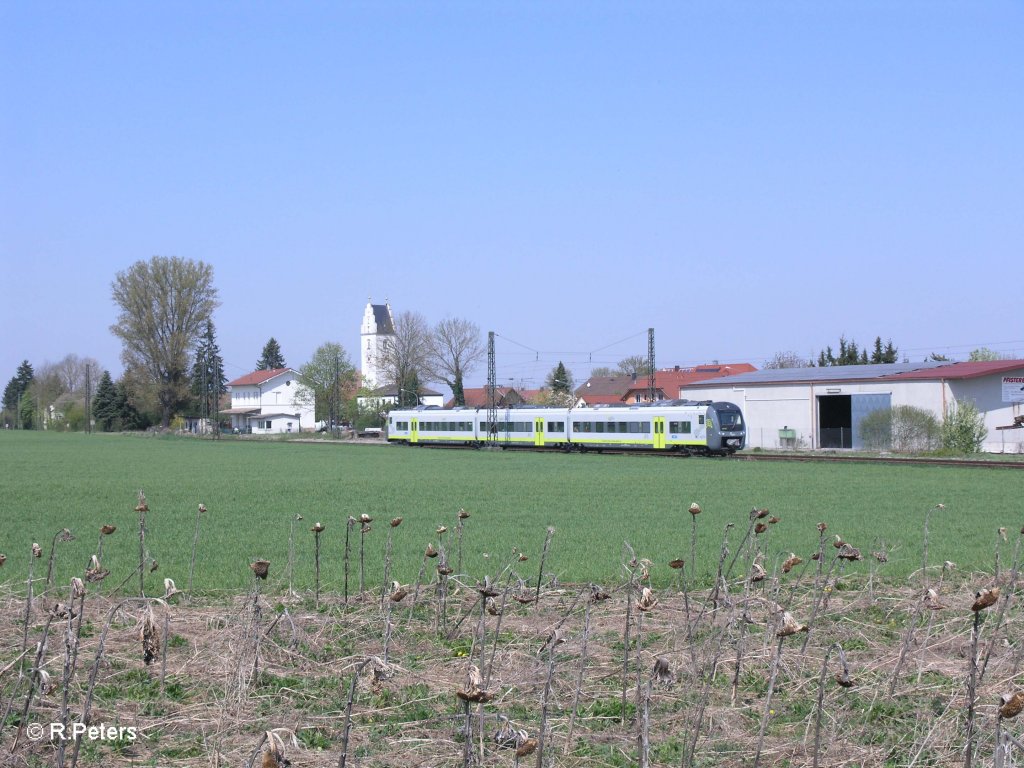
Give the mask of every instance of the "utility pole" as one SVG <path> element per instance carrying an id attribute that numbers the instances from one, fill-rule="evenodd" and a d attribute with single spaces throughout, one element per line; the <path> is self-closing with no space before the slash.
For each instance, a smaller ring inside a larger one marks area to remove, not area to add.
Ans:
<path id="1" fill-rule="evenodd" d="M 85 368 L 85 432 L 90 435 L 92 431 L 91 396 L 91 364 L 87 362 Z"/>
<path id="2" fill-rule="evenodd" d="M 655 371 L 655 351 L 654 328 L 648 328 L 648 398 L 649 402 L 654 402 L 656 398 Z"/>
<path id="3" fill-rule="evenodd" d="M 496 372 L 494 342 L 495 333 L 491 330 L 488 334 L 488 402 L 486 443 L 490 448 L 497 445 L 497 429 Z"/>

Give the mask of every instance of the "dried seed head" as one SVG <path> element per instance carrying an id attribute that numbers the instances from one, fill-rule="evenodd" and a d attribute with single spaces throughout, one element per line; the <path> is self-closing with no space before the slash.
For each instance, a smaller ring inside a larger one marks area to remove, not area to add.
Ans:
<path id="1" fill-rule="evenodd" d="M 436 532 L 439 536 L 447 532 L 447 527 L 443 525 L 441 525 L 437 527 Z"/>
<path id="2" fill-rule="evenodd" d="M 0 567 L 2 567 L 7 558 L 6 554 L 0 553 Z"/>
<path id="3" fill-rule="evenodd" d="M 515 756 L 518 758 L 526 757 L 536 751 L 538 743 L 536 739 L 532 738 L 527 738 L 515 751 Z"/>
<path id="4" fill-rule="evenodd" d="M 360 515 L 359 522 L 363 524 L 367 524 L 372 522 L 373 518 L 369 515 L 365 513 Z"/>
<path id="5" fill-rule="evenodd" d="M 457 515 L 460 520 L 468 519 L 470 517 L 470 513 L 464 510 L 465 509 L 460 509 L 457 514 Z"/>
<path id="6" fill-rule="evenodd" d="M 660 656 L 656 658 L 651 675 L 652 679 L 657 682 L 664 685 L 670 685 L 675 682 L 675 676 L 672 671 L 668 662 L 665 658 Z"/>
<path id="7" fill-rule="evenodd" d="M 144 617 L 140 637 L 142 641 L 143 651 L 143 660 L 146 665 L 151 664 L 156 658 L 160 650 L 160 639 L 153 613 L 151 608 L 147 610 Z"/>
<path id="8" fill-rule="evenodd" d="M 697 502 L 692 502 L 689 507 L 689 511 L 691 515 L 695 516 L 701 513 L 702 509 Z"/>
<path id="9" fill-rule="evenodd" d="M 841 549 L 842 547 L 846 546 L 846 542 L 842 539 L 840 535 L 836 534 L 832 543 L 833 547 L 837 549 Z"/>
<path id="10" fill-rule="evenodd" d="M 1017 716 L 1022 711 L 1024 711 L 1024 692 L 1018 692 L 1011 695 L 1007 694 L 1001 695 L 1000 700 L 999 715 L 1003 718 L 1012 718 Z"/>
<path id="11" fill-rule="evenodd" d="M 681 569 L 684 567 L 685 563 L 684 559 L 678 558 L 669 562 L 670 568 L 677 569 Z"/>
<path id="12" fill-rule="evenodd" d="M 85 571 L 86 580 L 92 583 L 102 581 L 110 572 L 102 568 L 99 560 L 96 555 L 92 555 L 90 561 L 90 566 Z"/>
<path id="13" fill-rule="evenodd" d="M 325 530 L 325 525 L 318 521 L 310 530 L 315 533 L 320 533 Z"/>
<path id="14" fill-rule="evenodd" d="M 207 511 L 207 508 L 204 503 L 199 503 L 198 507 L 198 511 L 201 515 Z"/>
<path id="15" fill-rule="evenodd" d="M 824 533 L 827 529 L 827 525 L 823 522 L 819 522 L 816 527 L 819 532 L 820 533 Z"/>
<path id="16" fill-rule="evenodd" d="M 518 556 L 518 561 L 520 562 L 524 562 L 528 560 L 528 556 L 524 553 L 520 553 Z"/>
<path id="17" fill-rule="evenodd" d="M 250 567 L 257 578 L 264 580 L 268 577 L 270 561 L 262 560 L 256 560 L 250 564 Z"/>
<path id="18" fill-rule="evenodd" d="M 760 564 L 755 562 L 752 566 L 750 579 L 751 583 L 757 583 L 763 581 L 767 575 L 766 569 Z"/>
<path id="19" fill-rule="evenodd" d="M 812 556 L 812 560 L 817 561 L 821 560 L 822 556 L 820 552 L 815 552 Z"/>
<path id="20" fill-rule="evenodd" d="M 39 690 L 41 694 L 45 694 L 49 692 L 51 684 L 51 677 L 48 671 L 40 669 L 38 670 Z"/>
<path id="21" fill-rule="evenodd" d="M 73 599 L 79 599 L 85 595 L 86 590 L 84 581 L 78 577 L 73 577 L 71 580 L 71 593 Z"/>
<path id="22" fill-rule="evenodd" d="M 877 551 L 872 553 L 874 558 L 880 563 L 886 563 L 888 560 L 888 554 L 884 551 Z"/>
<path id="23" fill-rule="evenodd" d="M 999 527 L 997 533 L 1004 543 L 1008 541 L 1007 532 L 1007 527 Z"/>
<path id="24" fill-rule="evenodd" d="M 926 607 L 931 610 L 941 610 L 947 607 L 941 603 L 938 592 L 934 588 L 929 588 L 926 593 L 923 601 L 925 606 Z"/>
<path id="25" fill-rule="evenodd" d="M 764 532 L 768 529 L 768 525 L 760 522 L 755 525 L 754 532 L 758 535 Z"/>
<path id="26" fill-rule="evenodd" d="M 434 558 L 438 556 L 438 552 L 430 542 L 425 551 L 425 557 Z"/>
<path id="27" fill-rule="evenodd" d="M 63 528 L 61 532 L 59 533 L 58 538 L 61 542 L 68 542 L 76 540 L 71 531 L 67 528 Z"/>
<path id="28" fill-rule="evenodd" d="M 113 534 L 118 528 L 114 525 L 106 524 L 101 527 L 100 531 L 102 535 L 107 536 Z"/>
<path id="29" fill-rule="evenodd" d="M 754 508 L 751 513 L 753 518 L 759 519 L 763 519 L 769 516 L 770 512 L 767 508 L 763 508 L 759 509 L 758 508 Z"/>
<path id="30" fill-rule="evenodd" d="M 442 576 L 447 576 L 453 573 L 453 568 L 444 563 L 438 565 L 436 569 L 438 574 Z"/>
<path id="31" fill-rule="evenodd" d="M 976 612 L 992 606 L 998 600 L 1000 592 L 1000 587 L 994 587 L 990 589 L 983 589 L 976 593 L 975 600 L 971 607 L 972 611 Z"/>
<path id="32" fill-rule="evenodd" d="M 366 534 L 372 531 L 372 527 L 370 524 L 365 523 L 361 525 L 360 534 Z"/>
<path id="33" fill-rule="evenodd" d="M 945 509 L 945 505 L 941 503 L 937 504 L 936 503 L 935 509 L 943 510 Z"/>
<path id="34" fill-rule="evenodd" d="M 658 602 L 652 590 L 648 587 L 643 587 L 641 594 L 637 602 L 637 606 L 638 610 L 645 612 L 654 608 Z"/>
<path id="35" fill-rule="evenodd" d="M 788 573 L 796 566 L 803 562 L 800 557 L 791 552 L 788 558 L 782 563 L 782 569 L 783 573 Z"/>
<path id="36" fill-rule="evenodd" d="M 788 611 L 784 611 L 782 616 L 780 628 L 775 635 L 780 638 L 791 636 L 799 632 L 804 632 L 808 631 L 808 626 L 800 624 Z"/>
<path id="37" fill-rule="evenodd" d="M 302 515 L 297 513 L 294 518 L 295 521 L 301 521 L 304 519 Z M 350 520 L 353 518 L 349 518 Z"/>
<path id="38" fill-rule="evenodd" d="M 591 584 L 591 594 L 590 598 L 592 602 L 601 602 L 610 598 L 610 594 L 600 587 L 595 584 Z"/>
<path id="39" fill-rule="evenodd" d="M 32 556 L 35 558 L 41 558 L 42 554 L 42 549 L 38 543 L 32 543 Z"/>
<path id="40" fill-rule="evenodd" d="M 485 607 L 487 613 L 493 616 L 498 616 L 502 615 L 501 609 L 496 602 L 493 597 L 486 598 Z"/>
<path id="41" fill-rule="evenodd" d="M 837 554 L 837 558 L 849 561 L 858 561 L 862 559 L 862 554 L 860 550 L 847 544 L 844 544 Z"/>
<path id="42" fill-rule="evenodd" d="M 149 570 L 150 573 L 157 571 L 159 566 L 157 561 L 155 559 L 151 561 L 151 562 Z"/>
<path id="43" fill-rule="evenodd" d="M 780 522 L 781 518 L 777 516 L 772 516 L 768 518 L 768 523 L 772 525 L 776 524 Z"/>
<path id="44" fill-rule="evenodd" d="M 848 670 L 844 670 L 840 673 L 838 673 L 833 677 L 838 685 L 844 688 L 850 688 L 855 686 L 855 682 L 849 675 Z"/>
<path id="45" fill-rule="evenodd" d="M 399 581 L 393 581 L 390 596 L 390 600 L 394 602 L 401 602 L 408 593 L 407 589 L 400 585 Z"/>
<path id="46" fill-rule="evenodd" d="M 501 593 L 492 585 L 489 576 L 485 576 L 483 584 L 477 584 L 476 588 L 477 592 L 486 598 L 492 598 Z"/>
<path id="47" fill-rule="evenodd" d="M 181 590 L 177 589 L 174 581 L 170 578 L 164 578 L 165 593 L 163 597 L 166 600 L 181 592 Z"/>
<path id="48" fill-rule="evenodd" d="M 399 516 L 394 518 L 390 522 L 390 526 L 393 528 L 397 527 L 403 522 L 403 517 Z"/>
<path id="49" fill-rule="evenodd" d="M 955 570 L 957 566 L 954 562 L 946 560 L 943 564 L 943 569 L 947 571 L 951 571 Z"/>
<path id="50" fill-rule="evenodd" d="M 140 489 L 138 496 L 138 502 L 135 508 L 135 512 L 143 513 L 149 511 L 149 508 L 144 493 Z"/>

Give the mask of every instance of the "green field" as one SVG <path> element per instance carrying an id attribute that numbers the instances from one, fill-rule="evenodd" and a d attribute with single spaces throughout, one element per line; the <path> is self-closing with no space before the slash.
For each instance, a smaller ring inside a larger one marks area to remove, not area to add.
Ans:
<path id="1" fill-rule="evenodd" d="M 930 563 L 954 560 L 962 569 L 992 570 L 998 526 L 1010 528 L 1010 544 L 1003 547 L 1004 564 L 1012 557 L 1013 536 L 1024 521 L 1024 475 L 1016 470 L 814 463 L 762 463 L 719 460 L 447 450 L 285 441 L 202 441 L 188 438 L 0 432 L 0 551 L 8 556 L 0 581 L 14 588 L 25 580 L 31 543 L 44 546 L 43 574 L 52 537 L 63 527 L 71 528 L 77 540 L 58 545 L 57 577 L 60 582 L 80 573 L 96 546 L 101 523 L 119 526 L 105 544 L 104 566 L 112 572 L 103 585 L 110 590 L 130 575 L 138 562 L 138 517 L 133 510 L 139 489 L 144 489 L 150 506 L 146 544 L 160 569 L 146 580 L 154 594 L 162 590 L 162 577 L 172 577 L 182 589 L 187 580 L 197 504 L 206 503 L 195 573 L 196 591 L 235 590 L 250 583 L 249 561 L 259 557 L 271 560 L 271 580 L 278 588 L 286 584 L 290 522 L 299 513 L 305 519 L 295 527 L 295 585 L 309 589 L 313 578 L 313 522 L 322 521 L 322 583 L 325 591 L 341 591 L 346 518 L 366 513 L 377 519 L 365 540 L 366 585 L 378 586 L 387 534 L 394 536 L 395 578 L 414 581 L 427 542 L 440 543 L 434 528 L 443 523 L 451 530 L 445 542 L 454 566 L 458 551 L 452 534 L 460 507 L 470 511 L 463 539 L 463 571 L 471 580 L 501 571 L 516 547 L 530 557 L 517 567 L 523 578 L 535 580 L 547 526 L 556 528 L 545 570 L 563 581 L 614 581 L 621 577 L 624 540 L 651 562 L 654 585 L 667 586 L 675 574 L 665 564 L 676 556 L 689 559 L 691 520 L 686 508 L 695 500 L 705 509 L 698 519 L 697 577 L 705 581 L 716 564 L 724 526 L 731 521 L 733 550 L 743 536 L 751 507 L 767 507 L 783 520 L 768 533 L 766 566 L 773 567 L 778 553 L 793 551 L 807 558 L 816 548 L 818 521 L 868 553 L 884 541 L 893 551 L 879 576 L 902 579 L 920 566 L 924 512 L 941 502 L 947 508 L 932 515 Z M 353 528 L 351 584 L 356 585 L 360 536 Z M 393 530 L 386 522 L 400 514 L 405 522 Z M 867 572 L 867 561 L 850 569 Z"/>

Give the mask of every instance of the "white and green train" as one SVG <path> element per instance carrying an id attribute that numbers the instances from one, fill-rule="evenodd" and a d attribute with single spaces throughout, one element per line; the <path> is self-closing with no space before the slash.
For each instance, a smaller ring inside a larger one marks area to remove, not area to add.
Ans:
<path id="1" fill-rule="evenodd" d="M 487 409 L 460 408 L 442 409 L 435 406 L 422 406 L 409 410 L 395 410 L 388 413 L 387 439 L 392 442 L 416 445 L 424 444 L 547 448 L 566 450 L 640 449 L 718 455 L 730 454 L 744 447 L 746 434 L 742 413 L 735 404 L 725 402 L 674 400 L 629 406 L 600 406 L 568 409 L 538 406 L 526 406 L 498 409 L 496 421 L 489 422 Z"/>

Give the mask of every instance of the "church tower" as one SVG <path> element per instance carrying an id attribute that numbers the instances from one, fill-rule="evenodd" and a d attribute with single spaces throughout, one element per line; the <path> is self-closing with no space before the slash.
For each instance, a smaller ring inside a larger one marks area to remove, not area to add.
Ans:
<path id="1" fill-rule="evenodd" d="M 375 304 L 369 299 L 364 312 L 361 330 L 361 366 L 362 386 L 368 389 L 375 389 L 390 382 L 382 381 L 383 375 L 379 367 L 379 362 L 385 346 L 394 336 L 394 323 L 389 303 Z"/>

